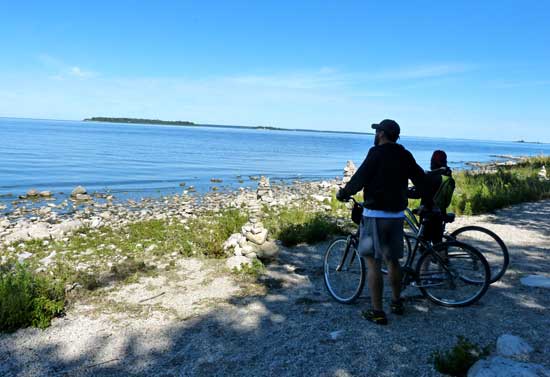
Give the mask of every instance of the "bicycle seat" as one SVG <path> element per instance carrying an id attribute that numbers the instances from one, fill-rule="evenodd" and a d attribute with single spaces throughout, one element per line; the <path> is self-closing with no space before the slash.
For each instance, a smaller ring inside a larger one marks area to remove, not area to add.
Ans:
<path id="1" fill-rule="evenodd" d="M 446 213 L 443 219 L 445 223 L 451 223 L 455 221 L 456 217 L 455 213 Z"/>

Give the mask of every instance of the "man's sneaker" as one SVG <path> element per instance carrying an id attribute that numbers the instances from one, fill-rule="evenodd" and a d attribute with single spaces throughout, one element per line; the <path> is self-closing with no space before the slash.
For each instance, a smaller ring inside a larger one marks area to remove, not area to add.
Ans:
<path id="1" fill-rule="evenodd" d="M 384 311 L 367 310 L 362 312 L 362 316 L 367 320 L 376 324 L 381 325 L 387 325 L 388 321 Z"/>
<path id="2" fill-rule="evenodd" d="M 393 299 L 390 306 L 390 310 L 392 314 L 401 315 L 403 315 L 405 311 L 403 299 L 401 298 L 397 301 L 393 301 Z"/>

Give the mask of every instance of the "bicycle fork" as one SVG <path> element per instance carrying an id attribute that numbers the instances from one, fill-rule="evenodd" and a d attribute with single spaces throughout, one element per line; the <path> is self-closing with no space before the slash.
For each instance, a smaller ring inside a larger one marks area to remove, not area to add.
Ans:
<path id="1" fill-rule="evenodd" d="M 353 237 L 349 236 L 347 238 L 345 250 L 337 267 L 336 268 L 336 272 L 340 272 L 344 266 L 348 254 L 352 243 L 352 238 Z M 352 253 L 348 266 L 351 266 L 354 261 L 355 257 L 355 253 Z"/>

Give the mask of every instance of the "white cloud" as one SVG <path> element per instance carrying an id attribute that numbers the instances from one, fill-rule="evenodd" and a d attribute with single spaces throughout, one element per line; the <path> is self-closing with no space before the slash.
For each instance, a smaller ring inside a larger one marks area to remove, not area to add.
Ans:
<path id="1" fill-rule="evenodd" d="M 449 63 L 445 64 L 437 64 L 414 66 L 388 70 L 379 72 L 372 75 L 371 78 L 381 80 L 409 80 L 431 78 L 451 76 L 468 72 L 474 70 L 475 66 L 473 65 L 457 63 Z"/>
<path id="2" fill-rule="evenodd" d="M 94 74 L 93 72 L 84 70 L 77 66 L 75 66 L 70 68 L 69 73 L 70 75 L 81 78 L 85 78 L 94 76 Z"/>
<path id="3" fill-rule="evenodd" d="M 93 77 L 98 75 L 96 73 L 86 69 L 84 69 L 79 66 L 67 64 L 67 63 L 59 59 L 47 54 L 40 54 L 38 57 L 38 61 L 49 71 L 52 73 L 50 77 L 58 80 L 62 80 L 70 77 L 74 77 L 82 79 L 89 78 Z"/>

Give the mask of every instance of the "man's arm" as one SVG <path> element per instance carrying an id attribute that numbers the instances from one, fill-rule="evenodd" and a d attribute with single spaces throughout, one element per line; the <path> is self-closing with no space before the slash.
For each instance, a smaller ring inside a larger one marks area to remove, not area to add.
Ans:
<path id="1" fill-rule="evenodd" d="M 351 178 L 349 182 L 339 191 L 337 195 L 338 199 L 343 199 L 348 198 L 354 195 L 367 185 L 369 181 L 370 181 L 374 171 L 373 169 L 374 165 L 375 155 L 371 149 L 363 162 L 356 172 Z"/>

